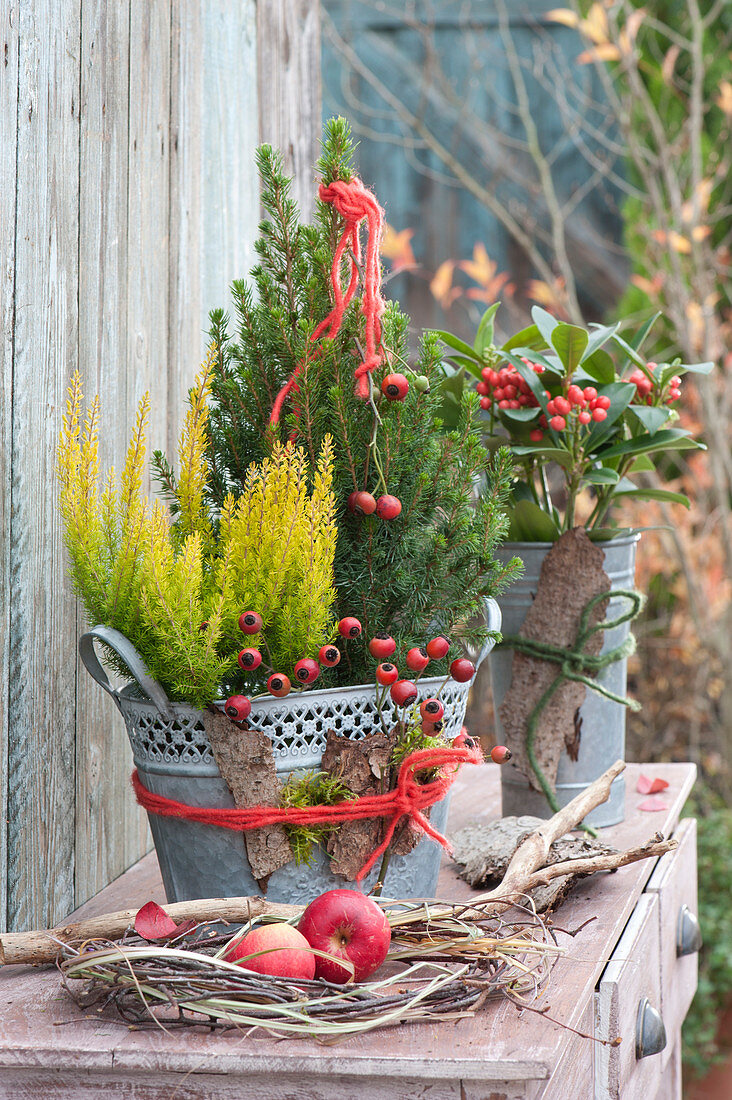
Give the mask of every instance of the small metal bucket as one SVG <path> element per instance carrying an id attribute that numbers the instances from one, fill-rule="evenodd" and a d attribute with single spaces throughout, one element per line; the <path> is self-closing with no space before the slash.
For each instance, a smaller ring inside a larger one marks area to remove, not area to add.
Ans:
<path id="1" fill-rule="evenodd" d="M 579 711 L 582 722 L 578 760 L 573 762 L 564 751 L 559 762 L 556 789 L 559 806 L 564 806 L 617 760 L 624 758 L 626 707 L 589 690 Z M 505 635 L 517 634 L 536 593 L 542 563 L 553 543 L 506 543 L 497 551 L 497 557 L 505 563 L 516 555 L 524 561 L 524 574 L 499 598 Z M 501 768 L 502 808 L 504 815 L 550 817 L 552 812 L 543 794 L 532 789 L 526 779 L 513 763 Z M 612 589 L 633 588 L 634 582 L 636 548 L 640 535 L 634 534 L 597 544 L 605 551 L 604 568 L 610 579 Z M 514 651 L 500 647 L 491 654 L 490 665 L 497 739 L 499 743 L 503 740 L 503 729 L 498 711 L 511 684 Z M 625 782 L 622 774 L 613 782 L 609 800 L 595 809 L 585 820 L 590 824 L 603 827 L 616 824 L 624 818 Z M 627 658 L 605 667 L 597 680 L 619 696 L 626 694 Z M 620 645 L 628 636 L 631 624 L 626 622 L 604 633 L 603 652 Z M 627 609 L 626 600 L 610 598 L 606 618 L 613 618 Z"/>
<path id="2" fill-rule="evenodd" d="M 98 625 L 79 639 L 79 654 L 90 675 L 113 697 L 124 719 L 141 782 L 152 792 L 194 806 L 217 808 L 234 806 L 230 790 L 220 775 L 198 710 L 185 704 L 171 703 L 161 685 L 150 677 L 139 654 L 125 636 L 113 629 Z M 329 730 L 357 739 L 377 728 L 374 684 L 299 693 L 280 699 L 269 696 L 253 702 L 249 723 L 267 734 L 272 741 L 278 775 L 284 782 L 293 771 L 318 770 Z M 149 820 L 168 901 L 206 897 L 255 895 L 261 892 L 249 868 L 243 836 L 227 829 L 149 814 Z M 383 885 L 386 897 L 433 897 L 442 854 L 442 848 L 425 836 L 407 856 L 393 856 Z M 330 871 L 329 856 L 316 844 L 309 865 L 293 862 L 271 874 L 266 895 L 272 901 L 305 903 L 326 890 L 347 884 Z M 445 707 L 444 730 L 449 740 L 458 734 L 462 726 L 470 685 L 449 681 L 440 692 Z M 95 639 L 111 647 L 128 666 L 136 683 L 114 691 L 94 649 Z M 449 797 L 432 807 L 429 819 L 439 832 L 445 831 Z M 440 677 L 418 680 L 420 698 L 430 697 L 443 685 Z M 495 601 L 487 601 L 486 618 L 490 631 L 500 629 L 500 612 Z M 376 882 L 378 867 L 364 882 L 367 890 Z M 492 647 L 490 642 L 480 655 L 479 664 Z"/>

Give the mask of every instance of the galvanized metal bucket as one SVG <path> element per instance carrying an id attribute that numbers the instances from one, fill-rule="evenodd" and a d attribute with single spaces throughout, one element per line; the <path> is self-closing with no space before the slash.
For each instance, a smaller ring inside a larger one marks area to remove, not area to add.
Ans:
<path id="1" fill-rule="evenodd" d="M 582 722 L 578 761 L 572 761 L 564 751 L 559 762 L 556 790 L 559 806 L 564 806 L 618 759 L 624 758 L 626 708 L 588 689 L 580 711 Z M 503 630 L 506 635 L 517 634 L 535 595 L 542 563 L 553 543 L 505 543 L 496 554 L 504 563 L 516 555 L 524 561 L 525 572 L 499 600 L 503 618 Z M 547 818 L 552 812 L 543 794 L 533 790 L 515 765 L 507 764 L 501 770 L 503 816 L 527 814 Z M 610 579 L 612 589 L 633 588 L 636 548 L 640 534 L 633 534 L 597 544 L 605 551 L 604 568 Z M 513 650 L 500 648 L 491 653 L 490 662 L 497 740 L 503 741 L 503 730 L 498 710 L 510 686 L 512 677 Z M 609 800 L 591 813 L 586 820 L 594 826 L 610 826 L 622 821 L 624 816 L 625 784 L 622 774 L 613 783 Z M 597 679 L 616 694 L 626 695 L 627 658 L 607 666 Z M 631 625 L 627 622 L 605 632 L 602 653 L 621 644 L 628 636 Z M 623 599 L 611 599 L 606 614 L 609 619 L 620 614 L 628 607 Z"/>
<path id="2" fill-rule="evenodd" d="M 150 677 L 140 656 L 124 634 L 99 625 L 80 638 L 79 654 L 90 675 L 111 695 L 123 716 L 141 780 L 151 792 L 198 807 L 233 807 L 233 798 L 217 767 L 199 711 L 190 705 L 171 703 L 161 685 Z M 269 696 L 254 702 L 248 722 L 272 739 L 277 772 L 283 781 L 294 771 L 318 770 L 329 730 L 358 739 L 377 726 L 374 684 L 300 693 L 280 699 Z M 168 901 L 257 894 L 261 891 L 249 868 L 242 836 L 230 830 L 149 814 L 149 820 Z M 326 850 L 314 845 L 311 863 L 298 865 L 294 861 L 270 876 L 266 896 L 273 901 L 305 903 L 324 891 L 345 884 L 343 877 L 332 874 Z M 407 856 L 393 856 L 385 879 L 384 894 L 396 897 L 433 897 L 443 850 L 425 836 Z M 460 733 L 470 685 L 432 678 L 418 680 L 420 698 L 428 697 L 442 687 L 441 697 L 445 706 L 445 733 L 449 739 Z M 119 690 L 113 689 L 94 649 L 95 639 L 111 647 L 127 665 L 136 682 Z M 449 798 L 432 807 L 430 820 L 441 833 L 445 829 Z M 495 601 L 489 601 L 485 616 L 490 630 L 500 630 L 500 612 Z M 375 882 L 379 871 L 376 867 L 364 884 L 368 890 Z M 482 661 L 493 646 L 486 644 L 478 662 Z"/>

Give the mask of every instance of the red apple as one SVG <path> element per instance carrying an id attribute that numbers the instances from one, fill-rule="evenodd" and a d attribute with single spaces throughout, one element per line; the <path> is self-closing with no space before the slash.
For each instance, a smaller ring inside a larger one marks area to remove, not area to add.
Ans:
<path id="1" fill-rule="evenodd" d="M 304 935 L 291 925 L 284 923 L 273 923 L 258 926 L 244 936 L 224 957 L 228 962 L 237 962 L 245 968 L 257 973 L 296 979 L 314 979 L 316 958 L 310 950 L 310 946 Z M 267 952 L 251 958 L 245 958 L 258 952 Z"/>
<path id="2" fill-rule="evenodd" d="M 357 891 L 346 889 L 336 889 L 327 892 L 314 899 L 306 908 L 297 926 L 312 948 L 351 962 L 354 968 L 354 981 L 362 981 L 380 966 L 387 954 L 391 937 L 391 930 L 385 914 L 372 898 Z M 332 982 L 344 983 L 350 980 L 350 970 L 329 959 L 315 956 L 315 976 Z"/>

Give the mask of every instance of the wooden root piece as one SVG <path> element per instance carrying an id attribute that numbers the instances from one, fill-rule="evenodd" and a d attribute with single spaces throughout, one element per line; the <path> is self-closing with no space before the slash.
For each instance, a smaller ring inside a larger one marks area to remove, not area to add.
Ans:
<path id="1" fill-rule="evenodd" d="M 559 877 L 612 870 L 642 859 L 658 857 L 676 848 L 677 840 L 661 838 L 658 834 L 645 845 L 623 852 L 577 859 L 546 866 L 549 850 L 553 842 L 572 830 L 589 812 L 608 799 L 612 782 L 625 768 L 624 761 L 618 761 L 602 776 L 561 810 L 523 840 L 512 857 L 501 884 L 489 892 L 477 895 L 472 901 L 482 905 L 478 911 L 460 902 L 460 919 L 469 920 L 472 912 L 479 919 L 502 915 L 510 903 L 522 901 L 530 891 Z M 118 940 L 133 925 L 137 910 L 130 909 L 50 930 L 0 934 L 0 965 L 19 964 L 39 965 L 55 961 L 63 944 L 78 944 L 89 939 Z M 288 919 L 303 912 L 304 906 L 270 903 L 261 897 L 193 900 L 164 906 L 165 911 L 173 920 L 222 921 L 242 923 L 252 917 L 266 915 Z M 452 915 L 454 906 L 439 902 L 431 906 L 430 915 L 433 920 Z M 389 917 L 393 928 L 410 921 L 410 913 L 398 910 Z"/>
<path id="2" fill-rule="evenodd" d="M 533 889 L 560 877 L 611 870 L 642 859 L 657 857 L 677 847 L 677 840 L 659 838 L 658 834 L 646 845 L 628 851 L 566 861 L 547 866 L 551 845 L 578 825 L 590 811 L 608 799 L 612 782 L 625 768 L 625 761 L 619 760 L 587 788 L 522 841 L 512 857 L 502 881 L 495 889 L 479 895 L 473 901 L 494 902 L 496 915 L 503 911 L 507 903 L 521 901 Z"/>
<path id="3" fill-rule="evenodd" d="M 204 716 L 204 727 L 209 738 L 219 771 L 229 787 L 237 807 L 244 808 L 260 805 L 278 805 L 280 785 L 276 772 L 274 754 L 271 741 L 264 733 L 254 730 L 240 730 L 225 715 L 206 712 Z M 293 855 L 284 825 L 276 824 L 243 832 L 251 872 L 261 888 L 265 890 L 268 878 L 276 870 L 292 861 Z"/>
<path id="4" fill-rule="evenodd" d="M 460 876 L 474 888 L 489 887 L 500 881 L 504 876 L 513 853 L 523 840 L 544 823 L 536 817 L 523 816 L 519 817 L 505 817 L 489 823 L 478 823 L 467 826 L 451 837 L 454 861 L 460 866 Z M 547 864 L 554 864 L 577 858 L 589 858 L 617 853 L 618 849 L 605 843 L 600 839 L 584 835 L 566 836 L 552 843 L 547 859 Z M 577 879 L 567 876 L 554 880 L 531 891 L 531 900 L 538 913 L 556 908 L 571 889 Z"/>

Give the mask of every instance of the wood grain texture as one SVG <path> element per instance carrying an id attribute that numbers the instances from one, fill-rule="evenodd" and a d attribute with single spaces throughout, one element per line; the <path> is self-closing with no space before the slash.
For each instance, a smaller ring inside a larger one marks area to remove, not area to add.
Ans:
<path id="1" fill-rule="evenodd" d="M 594 1085 L 594 1068 L 595 1044 L 579 1034 L 575 1035 L 569 1033 L 566 1037 L 564 1050 L 550 1080 L 538 1093 L 539 1100 L 575 1100 L 593 1097 Z M 587 1005 L 583 1016 L 578 1023 L 577 1030 L 583 1032 L 585 1036 L 594 1034 L 594 1006 L 591 1000 Z"/>
<path id="2" fill-rule="evenodd" d="M 195 1072 L 173 1078 L 169 1074 L 148 1073 L 143 1070 L 126 1078 L 123 1086 L 125 1100 L 198 1100 L 211 1097 L 221 1100 L 342 1100 L 362 1097 L 366 1100 L 462 1100 L 459 1083 L 431 1083 L 410 1080 L 394 1082 L 372 1079 L 357 1085 L 350 1077 L 340 1074 L 318 1081 L 305 1082 L 298 1076 L 283 1074 L 276 1077 L 260 1076 L 229 1081 L 221 1074 Z M 120 1079 L 116 1073 L 85 1072 L 56 1074 L 41 1071 L 6 1071 L 0 1084 L 0 1100 L 35 1100 L 42 1095 L 50 1100 L 116 1100 L 120 1095 Z"/>
<path id="3" fill-rule="evenodd" d="M 120 467 L 137 403 L 147 389 L 151 397 L 150 444 L 175 451 L 183 399 L 201 361 L 206 313 L 225 300 L 229 281 L 249 268 L 258 217 L 258 191 L 253 155 L 259 128 L 255 1 L 195 0 L 105 3 L 101 0 L 0 0 L 0 186 L 0 288 L 0 684 L 0 928 L 54 923 L 138 858 L 149 843 L 144 819 L 128 792 L 129 756 L 121 718 L 76 662 L 76 640 L 83 620 L 70 591 L 55 500 L 55 445 L 70 374 L 79 364 L 88 398 L 100 391 L 104 408 L 100 461 Z M 276 112 L 279 138 L 288 144 L 287 125 L 296 133 L 293 148 L 319 129 L 319 106 L 310 95 L 298 98 L 290 83 L 289 113 Z M 298 9 L 305 32 L 296 73 L 319 71 L 313 17 Z M 281 43 L 266 54 L 286 69 L 292 59 Z M 289 5 L 283 4 L 284 25 L 291 26 Z"/>
<path id="4" fill-rule="evenodd" d="M 646 1100 L 657 1093 L 663 1064 L 660 1054 L 650 1055 L 640 1060 L 636 1059 L 636 1024 L 638 1009 L 642 998 L 647 998 L 656 1011 L 661 1011 L 660 964 L 660 944 L 657 895 L 643 894 L 601 978 L 595 1000 L 595 1036 L 606 1041 L 621 1037 L 621 1045 L 614 1047 L 599 1045 L 596 1054 L 595 1094 L 598 1100 Z"/>
<path id="5" fill-rule="evenodd" d="M 99 393 L 102 401 L 102 428 L 99 443 L 101 469 L 122 468 L 128 435 L 134 416 L 134 395 L 128 399 L 127 373 L 121 367 L 127 356 L 127 259 L 129 40 L 129 3 L 110 5 L 101 0 L 84 0 L 82 7 L 80 177 L 84 182 L 79 202 L 79 366 L 86 400 Z M 145 832 L 127 781 L 132 761 L 116 707 L 86 673 L 77 656 L 76 725 L 76 857 L 75 902 L 77 906 L 118 875 L 145 851 Z M 79 603 L 78 632 L 90 626 Z"/>
<path id="6" fill-rule="evenodd" d="M 18 86 L 16 288 L 13 377 L 9 659 L 8 921 L 12 928 L 61 917 L 74 903 L 74 819 L 75 605 L 68 586 L 61 534 L 55 510 L 55 450 L 66 378 L 77 362 L 79 141 L 79 61 L 80 3 L 37 0 L 20 5 L 20 45 Z"/>
<path id="7" fill-rule="evenodd" d="M 304 216 L 309 218 L 314 204 L 314 166 L 319 154 L 320 125 L 320 6 L 310 0 L 269 0 L 257 4 L 257 30 L 259 89 L 259 141 L 272 144 L 283 151 L 286 171 L 294 177 L 293 194 Z"/>
<path id="8" fill-rule="evenodd" d="M 698 980 L 698 953 L 677 957 L 676 942 L 679 913 L 682 906 L 687 904 L 692 914 L 698 915 L 697 888 L 696 823 L 695 819 L 686 819 L 680 823 L 676 833 L 679 844 L 678 850 L 660 859 L 647 887 L 648 892 L 657 894 L 659 904 L 658 912 L 661 946 L 661 1010 L 665 1025 L 670 1034 L 680 1030 L 694 996 Z M 662 1055 L 663 1062 L 670 1055 L 670 1047 Z"/>
<path id="9" fill-rule="evenodd" d="M 0 71 L 0 193 L 3 197 L 0 207 L 0 932 L 7 926 L 7 821 L 9 718 L 8 698 L 10 649 L 10 569 L 12 437 L 11 433 L 15 306 L 15 258 L 17 114 L 19 41 L 19 0 L 0 0 L 0 47 L 2 51 Z"/>
<path id="10" fill-rule="evenodd" d="M 259 218 L 259 197 L 254 158 L 258 137 L 257 91 L 256 7 L 253 0 L 232 4 L 227 0 L 182 0 L 172 5 L 170 156 L 170 309 L 169 354 L 171 377 L 171 432 L 177 436 L 181 410 L 206 347 L 209 311 L 216 306 L 228 305 L 228 288 L 233 278 L 245 276 L 254 261 L 253 245 Z"/>
<path id="11" fill-rule="evenodd" d="M 144 4 L 131 3 L 130 10 L 128 209 L 127 214 L 127 373 L 130 395 L 136 404 L 147 390 L 150 395 L 151 414 L 149 439 L 153 445 L 174 453 L 176 437 L 169 424 L 168 330 L 169 316 L 168 254 L 169 248 L 169 180 L 170 40 L 171 0 L 150 0 Z"/>
<path id="12" fill-rule="evenodd" d="M 653 1100 L 683 1100 L 682 1042 L 680 1032 L 669 1034 L 669 1054 L 662 1072 L 658 1089 Z"/>

